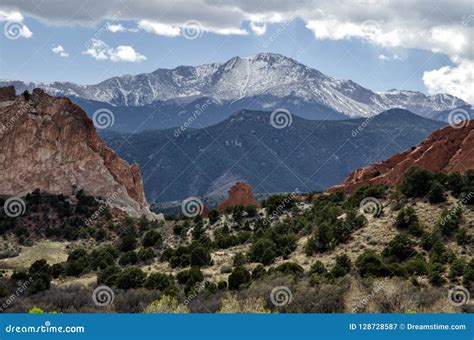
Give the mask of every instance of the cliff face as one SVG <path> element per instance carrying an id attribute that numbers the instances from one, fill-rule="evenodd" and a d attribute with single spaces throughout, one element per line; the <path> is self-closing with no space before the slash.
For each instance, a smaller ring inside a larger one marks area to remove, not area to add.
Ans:
<path id="1" fill-rule="evenodd" d="M 152 217 L 144 193 L 143 184 L 138 165 L 130 165 L 108 148 L 96 133 L 93 123 L 82 109 L 66 98 L 49 96 L 40 89 L 34 89 L 32 94 L 25 93 L 16 97 L 14 87 L 0 88 L 0 194 L 21 196 L 37 188 L 45 192 L 70 195 L 77 189 L 84 189 L 86 194 L 107 199 L 111 205 L 121 209 L 133 216 L 146 215 Z"/>
<path id="2" fill-rule="evenodd" d="M 258 202 L 254 197 L 252 189 L 249 185 L 243 182 L 238 182 L 230 188 L 228 198 L 219 205 L 218 209 L 222 211 L 229 207 L 240 205 L 246 206 L 251 205 L 259 206 Z"/>
<path id="3" fill-rule="evenodd" d="M 375 185 L 380 184 L 395 185 L 399 184 L 405 173 L 410 167 L 415 167 L 422 168 L 436 172 L 443 172 L 448 173 L 457 171 L 461 173 L 468 169 L 474 169 L 474 121 L 469 121 L 456 128 L 449 126 L 436 131 L 416 147 L 414 147 L 402 153 L 393 156 L 387 160 L 379 163 L 375 163 L 366 167 L 358 169 L 351 174 L 344 182 L 329 189 L 329 192 L 334 192 L 338 190 L 343 190 L 349 192 L 353 191 L 363 184 L 371 184 Z"/>

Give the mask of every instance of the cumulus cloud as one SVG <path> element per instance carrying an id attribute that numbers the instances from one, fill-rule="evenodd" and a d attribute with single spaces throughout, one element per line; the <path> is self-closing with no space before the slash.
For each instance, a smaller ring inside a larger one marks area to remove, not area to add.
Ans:
<path id="1" fill-rule="evenodd" d="M 384 54 L 380 54 L 379 56 L 378 54 L 378 59 L 386 61 L 401 60 L 400 56 L 396 55 L 398 54 L 393 54 L 392 56 L 388 56 Z"/>
<path id="2" fill-rule="evenodd" d="M 423 76 L 423 80 L 430 94 L 434 94 L 442 92 L 449 93 L 465 100 L 470 103 L 474 103 L 474 61 L 463 61 L 453 67 L 446 66 L 436 70 L 425 72 Z"/>
<path id="3" fill-rule="evenodd" d="M 140 20 L 138 23 L 138 28 L 150 33 L 171 37 L 179 36 L 180 34 L 180 29 L 178 26 L 174 26 L 146 20 Z"/>
<path id="4" fill-rule="evenodd" d="M 20 12 L 14 11 L 8 11 L 0 10 L 0 22 L 5 22 L 3 26 L 4 33 L 7 38 L 11 39 L 26 38 L 26 39 L 30 38 L 34 35 L 29 28 L 23 23 L 24 17 Z"/>
<path id="5" fill-rule="evenodd" d="M 118 61 L 129 62 L 140 62 L 147 59 L 145 56 L 135 51 L 133 47 L 123 45 L 113 48 L 108 45 L 103 41 L 98 39 L 92 39 L 90 47 L 82 54 L 88 55 L 92 57 L 97 60 L 110 60 L 114 62 L 120 62 Z"/>
<path id="6" fill-rule="evenodd" d="M 57 46 L 52 48 L 52 52 L 60 56 L 61 57 L 69 57 L 69 53 L 66 52 L 62 45 L 57 45 Z"/>
<path id="7" fill-rule="evenodd" d="M 102 20 L 136 20 L 139 29 L 155 34 L 174 37 L 182 33 L 184 23 L 190 20 L 198 21 L 203 26 L 203 31 L 219 34 L 265 34 L 269 24 L 285 22 L 298 17 L 314 35 L 316 39 L 346 40 L 357 39 L 382 48 L 395 49 L 417 48 L 444 54 L 450 58 L 453 65 L 447 65 L 448 69 L 442 68 L 436 73 L 428 73 L 426 87 L 433 89 L 433 74 L 446 74 L 451 78 L 458 77 L 457 82 L 471 81 L 455 69 L 466 70 L 474 59 L 474 49 L 471 43 L 472 37 L 472 1 L 459 1 L 455 2 L 436 0 L 428 1 L 372 0 L 316 0 L 287 1 L 279 0 L 256 1 L 238 0 L 162 0 L 158 1 L 142 0 L 103 0 L 86 7 L 74 0 L 57 0 L 43 1 L 39 7 L 32 0 L 2 0 L 1 10 L 21 12 L 52 24 L 72 24 L 93 25 Z M 436 82 L 439 89 L 446 92 L 454 87 L 442 88 L 443 84 Z M 474 83 L 464 83 L 465 88 L 473 88 Z M 244 28 L 250 26 L 250 31 Z"/>
<path id="8" fill-rule="evenodd" d="M 107 30 L 114 33 L 119 32 L 123 32 L 127 31 L 127 27 L 126 29 L 123 25 L 119 24 L 116 24 L 110 23 L 107 26 Z"/>

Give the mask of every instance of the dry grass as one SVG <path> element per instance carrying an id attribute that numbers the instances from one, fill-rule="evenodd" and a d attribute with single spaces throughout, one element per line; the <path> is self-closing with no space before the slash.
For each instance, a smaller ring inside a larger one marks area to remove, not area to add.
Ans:
<path id="1" fill-rule="evenodd" d="M 27 269 L 31 264 L 37 260 L 44 259 L 50 264 L 60 263 L 61 262 L 66 261 L 68 254 L 67 247 L 70 242 L 57 242 L 46 240 L 42 240 L 35 243 L 31 246 L 21 246 L 20 253 L 18 256 L 6 259 L 0 260 L 0 269 Z"/>

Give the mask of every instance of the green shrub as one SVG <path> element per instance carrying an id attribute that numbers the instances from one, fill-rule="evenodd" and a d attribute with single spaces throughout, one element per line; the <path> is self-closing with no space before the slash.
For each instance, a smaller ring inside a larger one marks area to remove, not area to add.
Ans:
<path id="1" fill-rule="evenodd" d="M 186 285 L 187 284 L 193 285 L 204 280 L 204 277 L 202 273 L 199 268 L 195 267 L 192 267 L 192 268 L 188 270 L 184 270 L 178 273 L 176 277 L 179 283 Z"/>
<path id="2" fill-rule="evenodd" d="M 403 234 L 399 234 L 392 239 L 383 251 L 383 255 L 388 258 L 397 261 L 405 261 L 417 254 L 416 251 L 413 246 L 414 246 L 414 242 L 410 240 L 407 236 Z"/>
<path id="3" fill-rule="evenodd" d="M 162 243 L 162 237 L 160 233 L 154 230 L 150 230 L 145 233 L 142 242 L 143 247 L 147 248 L 148 247 L 153 247 L 160 246 Z"/>
<path id="4" fill-rule="evenodd" d="M 210 265 L 212 261 L 209 249 L 203 246 L 197 246 L 191 251 L 190 258 L 191 266 L 203 266 Z"/>
<path id="5" fill-rule="evenodd" d="M 469 234 L 467 228 L 460 228 L 456 234 L 456 241 L 458 245 L 463 246 L 470 245 L 473 241 L 473 239 L 472 235 Z"/>
<path id="6" fill-rule="evenodd" d="M 292 262 L 286 262 L 274 268 L 277 271 L 286 274 L 302 276 L 300 275 L 304 274 L 304 269 L 299 264 Z"/>
<path id="7" fill-rule="evenodd" d="M 397 229 L 405 230 L 412 234 L 416 236 L 420 236 L 424 233 L 420 223 L 416 212 L 413 207 L 407 207 L 401 209 L 396 218 L 394 225 Z"/>
<path id="8" fill-rule="evenodd" d="M 142 287 L 146 279 L 146 275 L 140 268 L 136 267 L 129 267 L 119 274 L 116 279 L 116 284 L 117 288 L 122 289 L 134 289 Z"/>
<path id="9" fill-rule="evenodd" d="M 451 262 L 449 276 L 451 279 L 462 276 L 467 266 L 467 264 L 465 260 L 463 259 L 456 259 Z"/>
<path id="10" fill-rule="evenodd" d="M 460 221 L 462 216 L 462 209 L 458 206 L 452 206 L 452 207 L 444 209 L 441 214 L 440 218 L 436 226 L 444 236 L 450 236 L 458 230 Z"/>
<path id="11" fill-rule="evenodd" d="M 336 277 L 334 278 L 345 276 L 350 271 L 351 267 L 351 262 L 348 256 L 346 255 L 336 256 L 336 260 L 335 264 L 330 273 L 332 277 Z"/>
<path id="12" fill-rule="evenodd" d="M 253 269 L 252 274 L 252 279 L 254 280 L 259 279 L 261 278 L 267 274 L 267 272 L 264 266 L 260 264 L 259 264 Z"/>
<path id="13" fill-rule="evenodd" d="M 375 251 L 371 250 L 367 250 L 356 258 L 356 266 L 359 272 L 362 277 L 369 277 L 371 276 L 376 277 L 381 276 L 385 276 L 385 268 L 381 258 Z"/>
<path id="14" fill-rule="evenodd" d="M 427 195 L 431 187 L 432 182 L 434 177 L 432 172 L 428 170 L 416 168 L 410 168 L 405 174 L 400 187 L 401 192 L 408 197 L 423 197 Z"/>
<path id="15" fill-rule="evenodd" d="M 236 290 L 240 288 L 242 286 L 248 284 L 251 280 L 251 276 L 249 272 L 242 266 L 234 268 L 233 272 L 229 275 L 228 280 L 228 286 L 230 290 Z"/>
<path id="16" fill-rule="evenodd" d="M 430 189 L 427 195 L 427 197 L 430 203 L 434 204 L 439 203 L 446 201 L 445 193 L 445 189 L 443 185 L 436 180 L 434 180 L 431 185 Z"/>
<path id="17" fill-rule="evenodd" d="M 324 265 L 321 261 L 316 261 L 311 267 L 310 273 L 313 274 L 325 274 L 327 271 Z"/>
<path id="18" fill-rule="evenodd" d="M 466 268 L 464 272 L 463 277 L 462 283 L 464 287 L 472 287 L 472 285 L 474 281 L 474 259 L 471 259 Z"/>
<path id="19" fill-rule="evenodd" d="M 252 261 L 261 263 L 265 265 L 268 265 L 272 263 L 274 259 L 277 255 L 276 247 L 275 243 L 268 239 L 263 238 L 257 240 L 250 248 L 249 256 Z"/>
<path id="20" fill-rule="evenodd" d="M 418 256 L 410 259 L 404 264 L 404 267 L 407 273 L 411 275 L 427 275 L 428 265 L 424 257 L 422 256 Z"/>
<path id="21" fill-rule="evenodd" d="M 268 216 L 269 215 L 276 214 L 280 215 L 282 211 L 290 209 L 295 205 L 294 197 L 291 195 L 272 195 L 262 202 L 262 206 L 267 209 Z"/>
<path id="22" fill-rule="evenodd" d="M 239 252 L 235 254 L 233 258 L 233 266 L 235 267 L 242 266 L 247 262 L 247 258 L 246 257 L 242 252 Z"/>
<path id="23" fill-rule="evenodd" d="M 219 211 L 215 209 L 211 210 L 210 210 L 208 215 L 209 221 L 210 224 L 212 225 L 216 223 L 219 219 Z"/>
<path id="24" fill-rule="evenodd" d="M 145 288 L 150 289 L 154 289 L 162 291 L 166 290 L 168 288 L 173 285 L 174 281 L 172 277 L 161 273 L 151 273 L 146 279 L 144 285 Z"/>
<path id="25" fill-rule="evenodd" d="M 99 272 L 97 278 L 97 285 L 104 284 L 108 286 L 115 286 L 118 277 L 121 272 L 121 270 L 118 266 L 114 265 L 112 265 Z"/>
<path id="26" fill-rule="evenodd" d="M 121 255 L 119 260 L 119 264 L 123 266 L 133 265 L 137 264 L 138 260 L 138 256 L 136 252 L 134 251 L 129 251 Z"/>
<path id="27" fill-rule="evenodd" d="M 438 287 L 443 285 L 446 281 L 443 276 L 444 271 L 444 267 L 442 264 L 435 262 L 430 262 L 428 272 L 428 277 L 429 281 L 433 286 L 437 286 Z"/>

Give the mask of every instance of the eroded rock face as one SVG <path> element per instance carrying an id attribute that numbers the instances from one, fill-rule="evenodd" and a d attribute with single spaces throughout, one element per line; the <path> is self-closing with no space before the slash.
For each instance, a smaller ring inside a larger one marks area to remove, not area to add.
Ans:
<path id="1" fill-rule="evenodd" d="M 38 188 L 42 191 L 52 193 L 70 195 L 77 189 L 83 189 L 86 194 L 105 199 L 112 205 L 125 211 L 133 216 L 145 215 L 153 217 L 144 195 L 143 184 L 138 165 L 130 165 L 105 145 L 96 132 L 93 123 L 82 109 L 65 97 L 51 97 L 39 89 L 34 89 L 32 94 L 25 93 L 16 97 L 14 87 L 0 89 L 0 194 L 21 196 Z"/>
<path id="2" fill-rule="evenodd" d="M 474 121 L 464 122 L 460 127 L 456 128 L 449 126 L 436 131 L 416 147 L 409 149 L 402 153 L 393 156 L 387 160 L 358 169 L 351 174 L 344 182 L 329 189 L 328 192 L 334 192 L 338 190 L 343 190 L 347 192 L 353 191 L 364 184 L 370 184 L 375 185 L 379 184 L 398 185 L 402 179 L 406 171 L 411 167 L 423 168 L 435 172 L 443 172 L 448 173 L 457 171 L 462 173 L 469 169 L 474 169 Z"/>
<path id="3" fill-rule="evenodd" d="M 229 189 L 229 195 L 227 199 L 219 205 L 218 209 L 222 211 L 229 207 L 240 205 L 246 206 L 251 205 L 259 206 L 258 202 L 254 197 L 252 188 L 247 184 L 243 182 L 238 182 L 233 186 Z"/>

